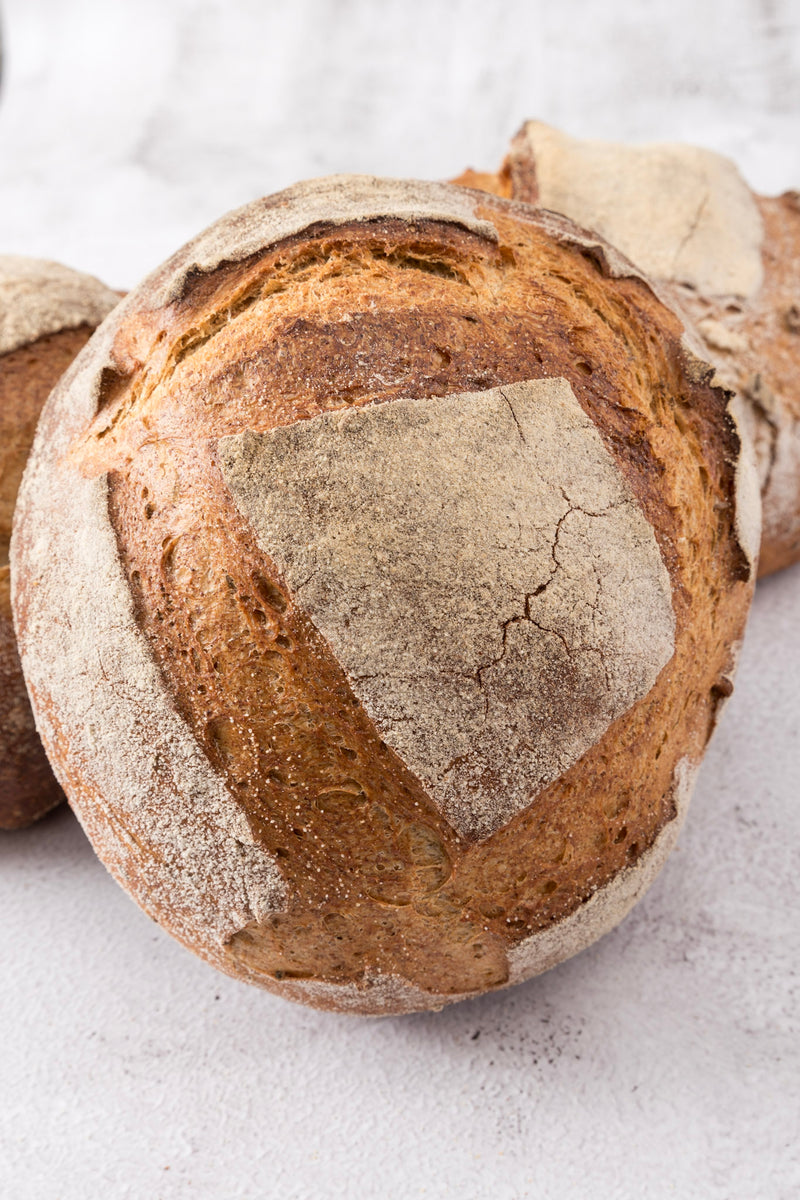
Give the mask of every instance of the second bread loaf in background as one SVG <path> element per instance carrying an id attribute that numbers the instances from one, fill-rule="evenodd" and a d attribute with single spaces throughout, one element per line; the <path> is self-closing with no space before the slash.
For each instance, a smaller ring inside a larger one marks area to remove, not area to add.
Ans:
<path id="1" fill-rule="evenodd" d="M 540 121 L 527 121 L 513 139 L 506 159 L 498 175 L 468 171 L 456 181 L 565 214 L 578 224 L 603 235 L 657 283 L 664 298 L 681 313 L 699 337 L 703 355 L 717 367 L 721 381 L 738 392 L 756 452 L 763 502 L 763 533 L 758 572 L 763 576 L 800 560 L 800 194 L 794 190 L 772 198 L 753 193 L 731 160 L 703 148 L 673 143 L 634 145 L 574 138 Z"/>
<path id="2" fill-rule="evenodd" d="M 119 300 L 119 295 L 92 277 L 53 262 L 19 256 L 0 256 L 0 829 L 20 828 L 39 818 L 64 797 L 52 773 L 34 725 L 17 651 L 11 615 L 9 548 L 15 500 L 40 413 L 47 396 L 96 327 Z"/>

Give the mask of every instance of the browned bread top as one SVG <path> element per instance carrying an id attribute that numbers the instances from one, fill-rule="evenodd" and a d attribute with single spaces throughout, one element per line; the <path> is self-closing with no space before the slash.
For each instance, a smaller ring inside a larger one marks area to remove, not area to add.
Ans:
<path id="1" fill-rule="evenodd" d="M 47 763 L 33 721 L 16 648 L 11 616 L 9 551 L 14 505 L 41 408 L 58 379 L 88 339 L 97 324 L 117 301 L 118 296 L 93 278 L 54 263 L 17 256 L 0 256 L 0 828 L 16 828 L 29 824 L 64 798 Z"/>
<path id="2" fill-rule="evenodd" d="M 150 913 L 217 966 L 298 1000 L 372 1012 L 428 1007 L 524 977 L 579 949 L 619 920 L 650 879 L 674 838 L 692 777 L 725 695 L 752 588 L 750 557 L 759 517 L 726 394 L 682 344 L 682 326 L 627 261 L 568 222 L 515 203 L 442 185 L 341 177 L 302 185 L 226 217 L 131 294 L 86 350 L 47 407 L 21 500 L 14 547 L 22 653 L 46 741 L 101 858 Z M 61 561 L 44 549 L 45 527 Z"/>

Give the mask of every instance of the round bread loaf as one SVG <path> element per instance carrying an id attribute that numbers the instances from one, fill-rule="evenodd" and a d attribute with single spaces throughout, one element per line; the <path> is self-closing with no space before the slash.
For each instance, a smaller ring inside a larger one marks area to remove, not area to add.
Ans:
<path id="1" fill-rule="evenodd" d="M 119 297 L 95 279 L 51 262 L 15 256 L 0 256 L 0 829 L 20 828 L 34 821 L 63 799 L 36 732 L 16 647 L 10 603 L 9 546 L 15 499 L 41 408 L 57 380 Z"/>
<path id="2" fill-rule="evenodd" d="M 572 138 L 539 121 L 528 121 L 513 140 L 508 157 L 496 177 L 468 170 L 457 182 L 552 209 L 601 234 L 655 280 L 668 304 L 678 308 L 702 338 L 703 356 L 715 365 L 722 381 L 742 396 L 742 411 L 755 446 L 762 494 L 763 530 L 758 572 L 763 576 L 800 560 L 800 194 L 794 191 L 773 198 L 754 195 L 730 159 L 709 151 L 681 144 L 628 145 Z"/>
<path id="3" fill-rule="evenodd" d="M 432 1007 L 523 979 L 576 952 L 617 923 L 652 880 L 677 836 L 696 768 L 725 698 L 752 591 L 752 549 L 759 536 L 757 487 L 723 390 L 683 343 L 681 323 L 618 253 L 558 216 L 444 184 L 338 177 L 302 184 L 224 217 L 129 295 L 87 346 L 46 407 L 20 497 L 14 534 L 15 606 L 22 657 L 44 740 L 71 801 L 104 863 L 136 900 L 174 935 L 220 969 L 289 998 L 330 1009 L 389 1014 Z"/>

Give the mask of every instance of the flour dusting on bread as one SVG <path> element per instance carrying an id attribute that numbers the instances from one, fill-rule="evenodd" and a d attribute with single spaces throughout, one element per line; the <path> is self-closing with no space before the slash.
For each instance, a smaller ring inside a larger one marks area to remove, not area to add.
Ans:
<path id="1" fill-rule="evenodd" d="M 467 837 L 486 837 L 519 812 L 605 733 L 612 721 L 648 692 L 674 651 L 674 624 L 670 583 L 652 530 L 595 428 L 563 378 L 506 385 L 486 392 L 380 404 L 332 413 L 259 435 L 246 433 L 222 439 L 220 454 L 223 475 L 242 513 L 347 672 L 351 685 L 383 737 L 420 779 L 452 825 Z"/>
<path id="2" fill-rule="evenodd" d="M 34 342 L 45 335 L 84 325 L 97 326 L 119 300 L 119 295 L 93 277 L 53 262 L 20 256 L 0 256 L 0 355 Z"/>
<path id="3" fill-rule="evenodd" d="M 700 148 L 676 144 L 629 145 L 573 138 L 543 123 L 531 120 L 522 128 L 517 144 L 526 140 L 534 157 L 538 204 L 564 214 L 585 228 L 596 230 L 650 276 L 688 284 L 705 294 L 750 297 L 760 288 L 763 278 L 762 258 L 763 226 L 755 199 L 733 163 L 725 157 Z"/>

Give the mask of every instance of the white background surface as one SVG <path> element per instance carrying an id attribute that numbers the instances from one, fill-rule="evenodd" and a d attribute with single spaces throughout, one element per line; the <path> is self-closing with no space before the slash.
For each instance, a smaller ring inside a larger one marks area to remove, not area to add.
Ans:
<path id="1" fill-rule="evenodd" d="M 0 835 L 0 1195 L 18 1200 L 297 1198 L 405 1198 L 794 1200 L 800 1192 L 800 1065 L 797 966 L 800 954 L 800 568 L 760 584 L 735 694 L 709 752 L 680 846 L 650 893 L 619 929 L 582 955 L 530 984 L 430 1015 L 370 1022 L 300 1009 L 218 975 L 159 932 L 111 881 L 67 810 L 24 833 Z M 800 184 L 800 3 L 796 0 L 653 0 L 583 3 L 285 0 L 2 0 L 6 63 L 0 107 L 0 251 L 51 256 L 125 288 L 221 211 L 306 176 L 344 169 L 437 178 L 499 163 L 507 139 L 525 117 L 538 116 L 580 135 L 697 141 L 735 156 L 753 185 L 768 192 Z"/>

